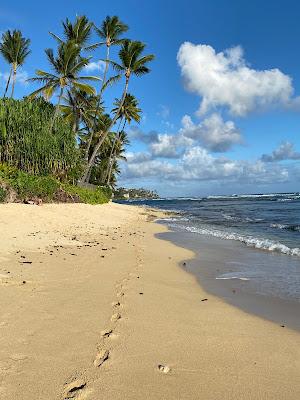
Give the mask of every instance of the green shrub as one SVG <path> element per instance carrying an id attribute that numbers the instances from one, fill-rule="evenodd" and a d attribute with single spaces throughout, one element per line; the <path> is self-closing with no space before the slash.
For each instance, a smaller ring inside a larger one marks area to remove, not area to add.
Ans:
<path id="1" fill-rule="evenodd" d="M 83 188 L 81 187 L 68 184 L 64 184 L 63 187 L 65 191 L 69 194 L 74 196 L 78 196 L 80 198 L 81 202 L 89 204 L 101 204 L 106 203 L 110 200 L 111 196 L 111 192 L 110 189 L 106 188 L 99 187 L 95 190 L 92 190 L 87 188 Z"/>
<path id="2" fill-rule="evenodd" d="M 14 189 L 17 194 L 19 200 L 39 198 L 46 202 L 57 201 L 71 201 L 74 196 L 74 200 L 90 204 L 100 204 L 107 203 L 110 199 L 112 194 L 110 189 L 105 187 L 98 187 L 94 190 L 89 188 L 84 188 L 67 183 L 62 183 L 57 179 L 51 175 L 45 176 L 37 176 L 28 174 L 13 167 L 4 164 L 0 164 L 0 176 L 1 180 Z M 6 196 L 6 191 L 0 187 L 0 202 L 5 200 Z"/>
<path id="3" fill-rule="evenodd" d="M 30 175 L 20 171 L 17 177 L 11 180 L 10 182 L 12 186 L 17 192 L 21 200 L 28 198 L 32 198 L 36 197 L 45 200 L 50 201 L 53 197 L 55 193 L 59 188 L 60 184 L 54 177 L 48 176 L 38 176 Z"/>

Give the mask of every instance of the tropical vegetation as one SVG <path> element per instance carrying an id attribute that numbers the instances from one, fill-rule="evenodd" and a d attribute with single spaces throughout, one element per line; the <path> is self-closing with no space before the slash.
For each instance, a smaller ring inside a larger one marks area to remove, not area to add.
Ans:
<path id="1" fill-rule="evenodd" d="M 126 161 L 125 150 L 129 143 L 127 128 L 132 122 L 140 123 L 142 111 L 137 99 L 129 90 L 130 81 L 135 77 L 140 77 L 150 72 L 149 65 L 154 56 L 145 52 L 145 43 L 125 38 L 129 27 L 116 16 L 107 16 L 99 26 L 95 24 L 85 16 L 77 16 L 73 22 L 67 18 L 62 24 L 62 34 L 50 33 L 54 41 L 54 48 L 44 50 L 49 69 L 36 69 L 35 75 L 28 79 L 30 91 L 23 99 L 14 99 L 15 87 L 19 72 L 30 54 L 30 39 L 24 37 L 19 30 L 3 32 L 0 44 L 0 54 L 3 60 L 9 67 L 9 73 L 1 73 L 6 79 L 5 88 L 0 104 L 0 163 L 5 171 L 9 168 L 14 170 L 13 179 L 0 171 L 0 180 L 12 183 L 15 190 L 23 197 L 24 191 L 16 182 L 27 181 L 28 187 L 34 186 L 28 177 L 32 176 L 39 180 L 37 187 L 45 185 L 47 194 L 37 191 L 41 197 L 51 199 L 59 189 L 85 199 L 87 187 L 93 187 L 93 194 L 102 190 L 105 198 L 110 191 L 115 188 L 120 170 L 120 160 Z M 0 202 L 7 187 L 1 185 Z M 110 99 L 115 97 L 114 103 L 110 105 Z M 32 91 L 32 84 L 37 86 Z M 96 71 L 93 75 L 88 71 Z"/>

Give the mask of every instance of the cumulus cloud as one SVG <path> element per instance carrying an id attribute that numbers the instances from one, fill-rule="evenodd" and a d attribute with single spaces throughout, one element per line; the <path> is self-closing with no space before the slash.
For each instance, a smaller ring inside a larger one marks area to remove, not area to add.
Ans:
<path id="1" fill-rule="evenodd" d="M 260 160 L 253 163 L 242 160 L 238 161 L 229 159 L 224 157 L 215 157 L 201 146 L 196 146 L 187 150 L 181 159 L 176 163 L 171 163 L 170 161 L 154 159 L 149 153 L 139 153 L 139 157 L 128 157 L 128 163 L 123 165 L 123 169 L 124 179 L 143 178 L 155 178 L 161 181 L 169 181 L 171 180 L 180 182 L 189 181 L 193 181 L 197 182 L 204 181 L 218 181 L 239 182 L 245 184 L 268 184 L 274 182 L 286 182 L 289 178 L 289 174 L 287 169 L 278 165 L 269 165 Z"/>
<path id="2" fill-rule="evenodd" d="M 221 116 L 217 113 L 213 113 L 199 124 L 198 125 L 194 124 L 190 116 L 186 115 L 182 118 L 182 123 L 183 127 L 180 132 L 184 136 L 192 139 L 196 141 L 200 141 L 203 146 L 215 152 L 222 152 L 227 151 L 234 145 L 242 142 L 242 138 L 240 132 L 236 127 L 233 121 L 224 122 Z"/>
<path id="3" fill-rule="evenodd" d="M 295 151 L 294 146 L 295 145 L 287 141 L 282 143 L 281 143 L 278 148 L 274 150 L 271 154 L 263 154 L 261 158 L 263 162 L 273 162 L 285 160 L 300 160 L 300 152 Z"/>
<path id="4" fill-rule="evenodd" d="M 91 62 L 87 64 L 84 68 L 85 71 L 87 72 L 100 71 L 104 71 L 105 67 L 105 62 L 100 60 L 96 62 Z"/>
<path id="5" fill-rule="evenodd" d="M 149 148 L 154 157 L 176 158 L 179 158 L 183 153 L 185 148 L 190 146 L 193 144 L 193 140 L 183 136 L 180 132 L 179 134 L 170 135 L 166 134 L 159 134 L 154 142 L 150 144 Z"/>
<path id="6" fill-rule="evenodd" d="M 161 134 L 156 131 L 144 132 L 137 127 L 132 127 L 129 132 L 129 136 L 131 140 L 137 140 L 147 144 L 152 154 L 157 157 L 176 158 L 180 157 L 186 148 L 199 144 L 204 147 L 214 152 L 224 152 L 230 150 L 233 145 L 242 143 L 242 137 L 239 130 L 235 125 L 233 121 L 224 121 L 219 114 L 213 113 L 198 124 L 194 123 L 188 114 L 183 117 L 181 122 L 182 126 L 179 131 L 173 134 Z"/>
<path id="7" fill-rule="evenodd" d="M 180 47 L 177 58 L 187 90 L 196 93 L 202 97 L 199 112 L 202 115 L 217 107 L 227 107 L 233 115 L 242 116 L 258 108 L 262 108 L 273 105 L 280 105 L 291 106 L 291 103 L 298 102 L 298 99 L 293 99 L 293 88 L 291 78 L 283 73 L 277 68 L 266 70 L 257 70 L 249 67 L 244 58 L 243 53 L 243 49 L 239 46 L 217 53 L 214 48 L 208 45 L 196 45 L 189 42 L 185 42 Z"/>

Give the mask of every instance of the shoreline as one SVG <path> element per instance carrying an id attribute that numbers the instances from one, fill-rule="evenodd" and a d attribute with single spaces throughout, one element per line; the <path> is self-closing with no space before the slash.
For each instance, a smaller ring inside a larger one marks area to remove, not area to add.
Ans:
<path id="1" fill-rule="evenodd" d="M 214 295 L 223 300 L 227 303 L 244 311 L 251 315 L 255 315 L 265 320 L 273 322 L 282 327 L 288 327 L 300 332 L 300 309 L 298 300 L 287 299 L 259 293 L 249 290 L 248 286 L 249 280 L 231 279 L 217 279 L 217 276 L 225 272 L 224 265 L 224 260 L 220 261 L 216 256 L 212 257 L 212 249 L 216 249 L 218 256 L 224 252 L 224 248 L 218 249 L 222 240 L 209 237 L 196 236 L 195 241 L 191 240 L 193 234 L 186 232 L 180 232 L 169 229 L 169 231 L 158 235 L 159 239 L 170 241 L 174 244 L 193 251 L 194 255 L 193 259 L 185 260 L 185 266 L 180 265 L 183 270 L 195 276 L 199 285 L 210 294 Z M 234 252 L 238 244 L 234 243 L 233 246 L 227 246 Z M 240 246 L 240 251 L 254 251 L 251 249 L 244 249 Z M 260 250 L 253 250 L 259 252 Z M 163 221 L 163 225 L 166 225 Z"/>
<path id="2" fill-rule="evenodd" d="M 187 399 L 225 400 L 242 399 L 294 400 L 300 396 L 300 335 L 296 332 L 244 312 L 203 290 L 196 278 L 179 267 L 184 260 L 193 258 L 193 252 L 154 236 L 168 232 L 161 224 L 146 221 L 163 214 L 131 206 L 110 204 L 103 206 L 71 205 L 45 205 L 41 207 L 18 205 L 1 206 L 0 285 L 1 316 L 0 323 L 0 399 L 11 400 L 18 398 L 29 400 L 37 398 L 65 399 L 69 398 L 88 399 Z M 171 368 L 162 370 L 159 366 Z"/>

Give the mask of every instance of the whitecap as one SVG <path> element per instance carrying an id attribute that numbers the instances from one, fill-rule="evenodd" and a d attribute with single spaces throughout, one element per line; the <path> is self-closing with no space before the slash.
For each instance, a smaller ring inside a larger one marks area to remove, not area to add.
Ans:
<path id="1" fill-rule="evenodd" d="M 206 235 L 212 236 L 227 240 L 232 240 L 239 241 L 245 244 L 250 247 L 253 247 L 259 249 L 271 251 L 275 251 L 280 252 L 284 254 L 300 257 L 300 248 L 291 248 L 279 242 L 264 238 L 258 238 L 251 236 L 244 236 L 234 232 L 229 232 L 208 228 L 185 227 L 185 229 L 190 232 Z"/>

